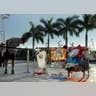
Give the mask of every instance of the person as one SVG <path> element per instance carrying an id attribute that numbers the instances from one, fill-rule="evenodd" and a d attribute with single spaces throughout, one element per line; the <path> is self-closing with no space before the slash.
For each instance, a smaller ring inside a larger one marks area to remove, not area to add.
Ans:
<path id="1" fill-rule="evenodd" d="M 18 38 L 15 37 L 11 38 L 7 40 L 6 41 L 6 52 L 4 54 L 5 59 L 6 57 L 5 70 L 5 74 L 7 74 L 7 67 L 8 59 L 11 59 L 12 61 L 12 68 L 11 73 L 14 74 L 14 63 L 16 52 L 16 47 L 20 45 L 20 44 L 24 44 L 25 43 L 25 39 L 23 38 Z"/>
<path id="2" fill-rule="evenodd" d="M 4 49 L 4 45 L 1 41 L 0 46 L 0 67 L 2 67 L 2 63 L 3 63 L 5 59 L 3 55 L 4 51 L 5 47 Z"/>

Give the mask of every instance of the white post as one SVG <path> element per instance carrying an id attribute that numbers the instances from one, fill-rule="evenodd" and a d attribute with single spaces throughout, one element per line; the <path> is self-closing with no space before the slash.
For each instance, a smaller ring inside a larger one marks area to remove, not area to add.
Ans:
<path id="1" fill-rule="evenodd" d="M 35 57 L 33 60 L 32 69 L 33 75 L 34 77 L 34 71 L 35 73 L 34 67 L 35 69 Z M 33 51 L 33 55 L 34 55 L 34 49 Z M 34 57 L 35 56 L 33 56 L 33 57 Z"/>
<path id="2" fill-rule="evenodd" d="M 29 73 L 29 49 L 27 49 L 27 73 Z"/>
<path id="3" fill-rule="evenodd" d="M 3 37 L 3 38 L 4 45 L 6 40 L 5 39 L 5 28 L 4 24 L 5 26 L 4 22 L 5 24 L 4 19 L 6 18 L 2 16 L 2 25 Z"/>

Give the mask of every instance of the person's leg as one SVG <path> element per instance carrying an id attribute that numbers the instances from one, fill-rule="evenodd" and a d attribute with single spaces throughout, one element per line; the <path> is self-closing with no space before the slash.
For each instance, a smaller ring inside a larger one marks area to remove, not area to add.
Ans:
<path id="1" fill-rule="evenodd" d="M 13 54 L 11 54 L 12 63 L 12 67 L 11 74 L 14 74 L 14 65 L 15 55 Z"/>
<path id="2" fill-rule="evenodd" d="M 74 71 L 74 67 L 69 67 L 71 68 L 67 68 L 68 76 L 68 78 L 72 78 L 71 77 Z"/>
<path id="3" fill-rule="evenodd" d="M 4 66 L 6 58 L 3 56 L 2 57 L 2 65 L 4 69 L 5 66 L 5 64 Z"/>
<path id="4" fill-rule="evenodd" d="M 71 69 L 69 68 L 67 68 L 68 76 L 68 78 L 72 77 L 70 75 Z"/>
<path id="5" fill-rule="evenodd" d="M 8 59 L 6 59 L 5 64 L 5 74 L 7 74 L 7 69 L 8 63 Z"/>
<path id="6" fill-rule="evenodd" d="M 14 74 L 14 60 L 12 60 L 12 67 L 11 74 Z"/>
<path id="7" fill-rule="evenodd" d="M 4 54 L 5 61 L 4 64 L 5 70 L 5 74 L 7 74 L 7 70 L 8 62 L 9 53 L 6 51 Z"/>

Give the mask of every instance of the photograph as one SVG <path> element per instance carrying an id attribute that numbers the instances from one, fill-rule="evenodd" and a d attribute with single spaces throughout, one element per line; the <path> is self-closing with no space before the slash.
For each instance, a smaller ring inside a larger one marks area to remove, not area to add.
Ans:
<path id="1" fill-rule="evenodd" d="M 65 13 L 59 14 L 35 14 L 31 13 L 33 14 L 0 14 L 0 82 L 65 82 L 96 82 L 96 37 L 95 39 L 96 31 L 96 14 L 88 14 L 71 14 L 73 13 L 67 14 L 63 14 Z"/>
<path id="2" fill-rule="evenodd" d="M 0 95 L 5 96 L 12 96 L 16 95 L 27 96 L 29 95 L 36 96 L 84 96 L 82 95 L 89 96 L 96 96 L 96 58 L 96 37 L 95 39 L 96 33 L 96 0 L 0 0 Z"/>

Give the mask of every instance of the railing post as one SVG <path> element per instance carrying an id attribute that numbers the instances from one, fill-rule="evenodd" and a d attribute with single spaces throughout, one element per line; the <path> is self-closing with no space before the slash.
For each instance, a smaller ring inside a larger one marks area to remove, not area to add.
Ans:
<path id="1" fill-rule="evenodd" d="M 27 73 L 29 73 L 29 49 L 27 49 Z"/>

